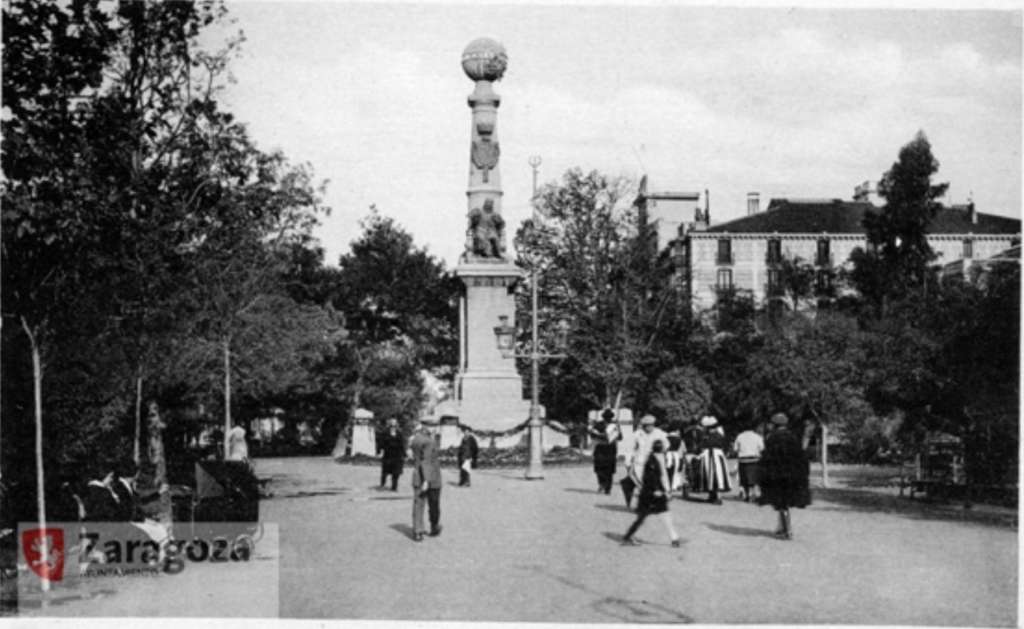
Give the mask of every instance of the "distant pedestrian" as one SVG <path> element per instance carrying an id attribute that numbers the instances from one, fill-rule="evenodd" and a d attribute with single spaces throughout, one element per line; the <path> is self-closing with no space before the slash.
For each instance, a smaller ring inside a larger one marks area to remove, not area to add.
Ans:
<path id="1" fill-rule="evenodd" d="M 731 491 L 731 483 L 729 477 L 727 462 L 724 451 L 725 445 L 725 435 L 714 416 L 705 416 L 701 421 L 701 425 L 705 432 L 701 442 L 701 449 L 699 457 L 701 474 L 699 491 L 708 492 L 708 502 L 719 505 L 723 504 L 718 493 Z"/>
<path id="2" fill-rule="evenodd" d="M 623 537 L 622 544 L 627 545 L 636 545 L 640 543 L 633 537 L 648 516 L 654 514 L 659 515 L 669 534 L 672 546 L 677 548 L 680 544 L 679 537 L 674 527 L 668 505 L 670 487 L 665 460 L 665 443 L 659 440 L 652 443 L 652 449 L 645 463 L 639 494 L 636 519 L 629 528 Z"/>
<path id="3" fill-rule="evenodd" d="M 772 430 L 765 440 L 765 447 L 761 460 L 762 475 L 760 505 L 771 504 L 778 513 L 778 527 L 775 532 L 777 536 L 783 539 L 792 539 L 792 530 L 789 509 L 793 507 L 804 508 L 811 503 L 809 484 L 809 462 L 798 438 L 788 428 L 788 419 L 784 413 L 777 413 L 771 417 Z"/>
<path id="4" fill-rule="evenodd" d="M 685 472 L 686 462 L 686 446 L 678 429 L 668 433 L 668 448 L 665 453 L 666 466 L 670 485 L 670 495 L 671 495 L 683 488 L 686 483 L 686 476 Z"/>
<path id="5" fill-rule="evenodd" d="M 615 420 L 615 413 L 610 409 L 606 409 L 602 412 L 601 419 L 589 431 L 595 440 L 592 457 L 594 469 L 598 484 L 598 491 L 606 494 L 610 493 L 617 463 L 617 443 L 623 438 Z"/>
<path id="6" fill-rule="evenodd" d="M 749 502 L 752 497 L 752 489 L 760 484 L 760 458 L 765 446 L 762 436 L 756 430 L 754 426 L 738 434 L 733 446 L 738 459 L 738 467 L 739 483 L 742 489 L 744 501 Z"/>
<path id="7" fill-rule="evenodd" d="M 458 463 L 460 471 L 460 479 L 459 486 L 470 487 L 471 483 L 470 470 L 476 468 L 477 464 L 478 450 L 479 450 L 477 440 L 471 432 L 466 431 L 458 449 Z"/>
<path id="8" fill-rule="evenodd" d="M 391 491 L 397 491 L 398 480 L 403 472 L 403 466 L 406 453 L 405 439 L 398 427 L 398 421 L 394 418 L 389 418 L 386 424 L 386 429 L 377 440 L 377 447 L 378 453 L 381 457 L 381 464 L 380 487 L 385 489 L 387 478 L 391 476 Z"/>
<path id="9" fill-rule="evenodd" d="M 413 528 L 415 541 L 422 541 L 426 530 L 424 523 L 424 507 L 429 508 L 430 536 L 436 536 L 441 533 L 440 516 L 440 495 L 442 483 L 437 442 L 425 425 L 419 422 L 410 444 L 413 460 L 412 484 L 414 493 L 413 508 Z"/>

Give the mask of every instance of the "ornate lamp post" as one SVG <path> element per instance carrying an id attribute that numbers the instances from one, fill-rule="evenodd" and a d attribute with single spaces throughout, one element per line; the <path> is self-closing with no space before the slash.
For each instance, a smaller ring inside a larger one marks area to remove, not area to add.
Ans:
<path id="1" fill-rule="evenodd" d="M 538 337 L 538 304 L 536 287 L 532 293 L 531 323 L 532 339 L 529 347 L 517 352 L 515 340 L 516 328 L 509 324 L 507 315 L 499 317 L 499 325 L 494 328 L 498 348 L 505 358 L 529 358 L 531 362 L 531 398 L 529 426 L 529 461 L 526 475 L 526 479 L 543 479 L 541 431 L 543 425 L 540 416 L 539 391 L 539 366 L 541 361 L 549 359 L 559 359 L 567 357 L 562 351 L 566 348 L 569 329 L 569 323 L 564 319 L 559 321 L 554 339 L 555 353 L 544 352 Z"/>

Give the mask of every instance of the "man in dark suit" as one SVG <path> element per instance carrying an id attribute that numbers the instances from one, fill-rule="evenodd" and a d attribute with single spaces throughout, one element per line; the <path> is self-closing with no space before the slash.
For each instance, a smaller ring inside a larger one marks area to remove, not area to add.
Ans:
<path id="1" fill-rule="evenodd" d="M 427 427 L 418 422 L 410 447 L 412 451 L 413 463 L 412 485 L 414 494 L 413 513 L 414 541 L 422 541 L 425 532 L 424 519 L 424 502 L 429 509 L 430 535 L 437 536 L 441 533 L 440 514 L 441 470 L 438 456 L 440 448 Z"/>
<path id="2" fill-rule="evenodd" d="M 475 437 L 469 431 L 465 433 L 458 449 L 458 463 L 460 470 L 460 476 L 459 487 L 468 487 L 471 485 L 470 474 L 470 470 L 476 467 L 477 463 L 478 449 L 478 445 Z"/>
<path id="3" fill-rule="evenodd" d="M 387 477 L 391 475 L 391 491 L 397 491 L 398 480 L 402 473 L 405 456 L 405 440 L 399 428 L 397 419 L 392 418 L 387 421 L 387 429 L 378 437 L 377 444 L 378 453 L 381 457 L 381 479 L 380 486 L 385 488 Z"/>

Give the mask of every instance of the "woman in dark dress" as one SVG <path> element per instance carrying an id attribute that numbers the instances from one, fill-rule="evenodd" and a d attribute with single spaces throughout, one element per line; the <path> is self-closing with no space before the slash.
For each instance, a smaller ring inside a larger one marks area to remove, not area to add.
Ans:
<path id="1" fill-rule="evenodd" d="M 759 501 L 760 505 L 768 504 L 773 506 L 779 514 L 779 523 L 775 534 L 782 539 L 792 539 L 792 529 L 789 508 L 804 508 L 811 503 L 809 484 L 809 462 L 797 436 L 787 429 L 788 419 L 784 413 L 777 413 L 771 417 L 772 432 L 765 439 L 765 447 L 761 460 L 762 480 L 762 491 Z"/>
<path id="2" fill-rule="evenodd" d="M 622 437 L 614 420 L 615 414 L 610 409 L 606 409 L 602 414 L 600 422 L 590 429 L 590 433 L 595 439 L 595 444 L 592 455 L 595 473 L 599 486 L 599 492 L 610 493 L 617 464 L 617 443 Z"/>
<path id="3" fill-rule="evenodd" d="M 660 440 L 656 440 L 652 445 L 651 454 L 648 458 L 643 471 L 642 483 L 639 494 L 636 519 L 621 540 L 624 545 L 636 545 L 640 543 L 632 537 L 640 527 L 648 515 L 658 514 L 668 530 L 673 547 L 680 547 L 679 537 L 674 527 L 668 505 L 670 486 L 665 464 L 664 443 Z"/>

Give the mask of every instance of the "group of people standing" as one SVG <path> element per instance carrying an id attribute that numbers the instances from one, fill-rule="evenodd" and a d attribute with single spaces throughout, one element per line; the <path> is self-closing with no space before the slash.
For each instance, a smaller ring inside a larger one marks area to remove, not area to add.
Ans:
<path id="1" fill-rule="evenodd" d="M 620 481 L 628 509 L 636 495 L 636 518 L 623 537 L 623 544 L 637 545 L 634 535 L 649 515 L 656 515 L 662 520 L 674 547 L 680 544 L 669 509 L 669 500 L 677 491 L 687 498 L 690 491 L 706 493 L 710 504 L 722 505 L 720 494 L 731 491 L 732 486 L 727 457 L 728 443 L 723 429 L 713 416 L 702 417 L 696 430 L 688 431 L 686 440 L 680 432 L 667 433 L 656 425 L 657 421 L 651 414 L 640 420 L 640 430 L 635 434 L 632 451 L 625 454 L 626 476 Z M 760 488 L 757 504 L 773 506 L 779 513 L 779 524 L 775 532 L 781 539 L 792 539 L 792 526 L 789 511 L 792 507 L 802 508 L 810 504 L 809 479 L 809 463 L 798 438 L 788 428 L 788 419 L 784 413 L 775 413 L 769 422 L 770 432 L 765 439 L 752 428 L 741 432 L 731 446 L 739 461 L 738 475 L 744 501 L 751 501 L 755 487 Z M 593 462 L 600 493 L 610 493 L 622 436 L 611 410 L 604 410 L 599 422 L 589 430 L 596 441 L 593 452 Z"/>
<path id="2" fill-rule="evenodd" d="M 426 535 L 437 536 L 441 534 L 440 515 L 440 494 L 442 485 L 438 442 L 423 422 L 417 422 L 408 445 L 413 464 L 412 484 L 414 493 L 413 510 L 413 540 L 422 541 Z M 398 479 L 402 475 L 406 454 L 406 441 L 395 419 L 388 419 L 384 433 L 377 435 L 377 452 L 381 459 L 380 488 L 385 489 L 390 476 L 392 491 L 397 491 Z M 463 437 L 458 450 L 458 463 L 460 476 L 459 487 L 471 487 L 471 470 L 476 467 L 479 448 L 475 437 L 467 432 Z M 424 519 L 425 511 L 429 514 L 430 529 L 428 534 Z"/>

